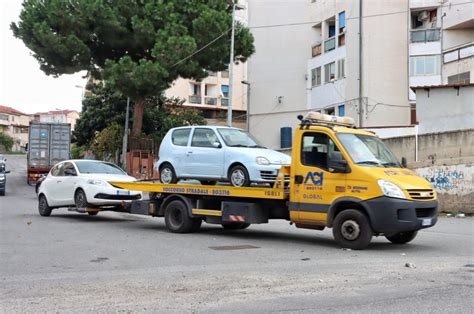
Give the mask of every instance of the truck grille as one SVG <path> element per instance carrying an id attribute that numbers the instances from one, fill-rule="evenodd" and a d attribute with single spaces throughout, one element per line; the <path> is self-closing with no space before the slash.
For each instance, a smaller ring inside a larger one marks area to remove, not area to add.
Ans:
<path id="1" fill-rule="evenodd" d="M 273 171 L 260 171 L 260 175 L 263 180 L 276 181 L 277 177 L 277 173 L 276 175 Z M 289 181 L 290 177 L 288 175 L 286 176 L 285 177 L 285 181 Z"/>
<path id="2" fill-rule="evenodd" d="M 407 190 L 409 194 L 411 199 L 416 200 L 431 200 L 435 198 L 435 194 L 433 189 L 409 189 Z"/>

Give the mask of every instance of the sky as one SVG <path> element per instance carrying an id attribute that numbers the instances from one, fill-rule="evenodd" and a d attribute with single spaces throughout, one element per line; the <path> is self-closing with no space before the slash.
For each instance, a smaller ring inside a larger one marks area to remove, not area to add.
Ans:
<path id="1" fill-rule="evenodd" d="M 60 109 L 68 109 L 80 111 L 83 92 L 83 87 L 87 83 L 83 77 L 85 72 L 77 73 L 73 75 L 63 75 L 57 78 L 52 77 L 45 74 L 40 70 L 39 65 L 35 58 L 31 55 L 31 51 L 25 46 L 21 40 L 15 38 L 9 26 L 11 22 L 18 22 L 20 13 L 22 8 L 22 0 L 0 0 L 0 42 L 1 46 L 0 53 L 0 105 L 12 107 L 25 113 L 32 113 Z"/>

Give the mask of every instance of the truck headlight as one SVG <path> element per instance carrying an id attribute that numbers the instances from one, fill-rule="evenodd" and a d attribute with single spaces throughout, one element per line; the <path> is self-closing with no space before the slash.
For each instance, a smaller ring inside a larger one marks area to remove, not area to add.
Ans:
<path id="1" fill-rule="evenodd" d="M 260 165 L 269 165 L 270 163 L 270 162 L 267 158 L 263 157 L 256 157 L 256 163 Z"/>
<path id="2" fill-rule="evenodd" d="M 86 182 L 89 184 L 94 185 L 98 185 L 105 186 L 108 184 L 105 181 L 96 179 L 90 179 Z"/>
<path id="3" fill-rule="evenodd" d="M 406 199 L 406 197 L 402 190 L 395 184 L 389 181 L 386 181 L 381 179 L 377 181 L 377 182 L 382 191 L 385 196 L 396 198 Z"/>

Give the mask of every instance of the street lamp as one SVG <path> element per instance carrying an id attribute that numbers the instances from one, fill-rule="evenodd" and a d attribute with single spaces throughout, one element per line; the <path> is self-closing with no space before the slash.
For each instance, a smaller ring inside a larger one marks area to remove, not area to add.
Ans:
<path id="1" fill-rule="evenodd" d="M 250 132 L 250 125 L 249 121 L 250 113 L 250 95 L 251 85 L 248 81 L 242 80 L 241 83 L 245 85 L 247 85 L 247 102 L 246 119 L 246 126 L 247 132 Z"/>
<path id="2" fill-rule="evenodd" d="M 232 20 L 231 43 L 230 53 L 229 72 L 229 98 L 227 116 L 227 124 L 230 128 L 232 125 L 232 107 L 233 87 L 233 75 L 234 53 L 234 47 L 235 25 L 235 11 L 237 10 L 241 10 L 245 9 L 245 7 L 233 1 L 231 2 L 232 8 Z"/>

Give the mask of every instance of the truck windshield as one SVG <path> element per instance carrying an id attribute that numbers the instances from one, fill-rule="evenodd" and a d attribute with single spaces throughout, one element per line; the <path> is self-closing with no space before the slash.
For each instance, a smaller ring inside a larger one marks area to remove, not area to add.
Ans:
<path id="1" fill-rule="evenodd" d="M 355 164 L 362 165 L 385 167 L 392 167 L 401 168 L 401 166 L 393 154 L 380 139 L 374 136 L 370 136 L 357 134 L 338 134 L 337 136 Z"/>
<path id="2" fill-rule="evenodd" d="M 261 148 L 265 148 L 259 144 L 249 133 L 239 129 L 231 129 L 219 128 L 218 131 L 227 146 L 234 147 L 244 147 Z"/>

